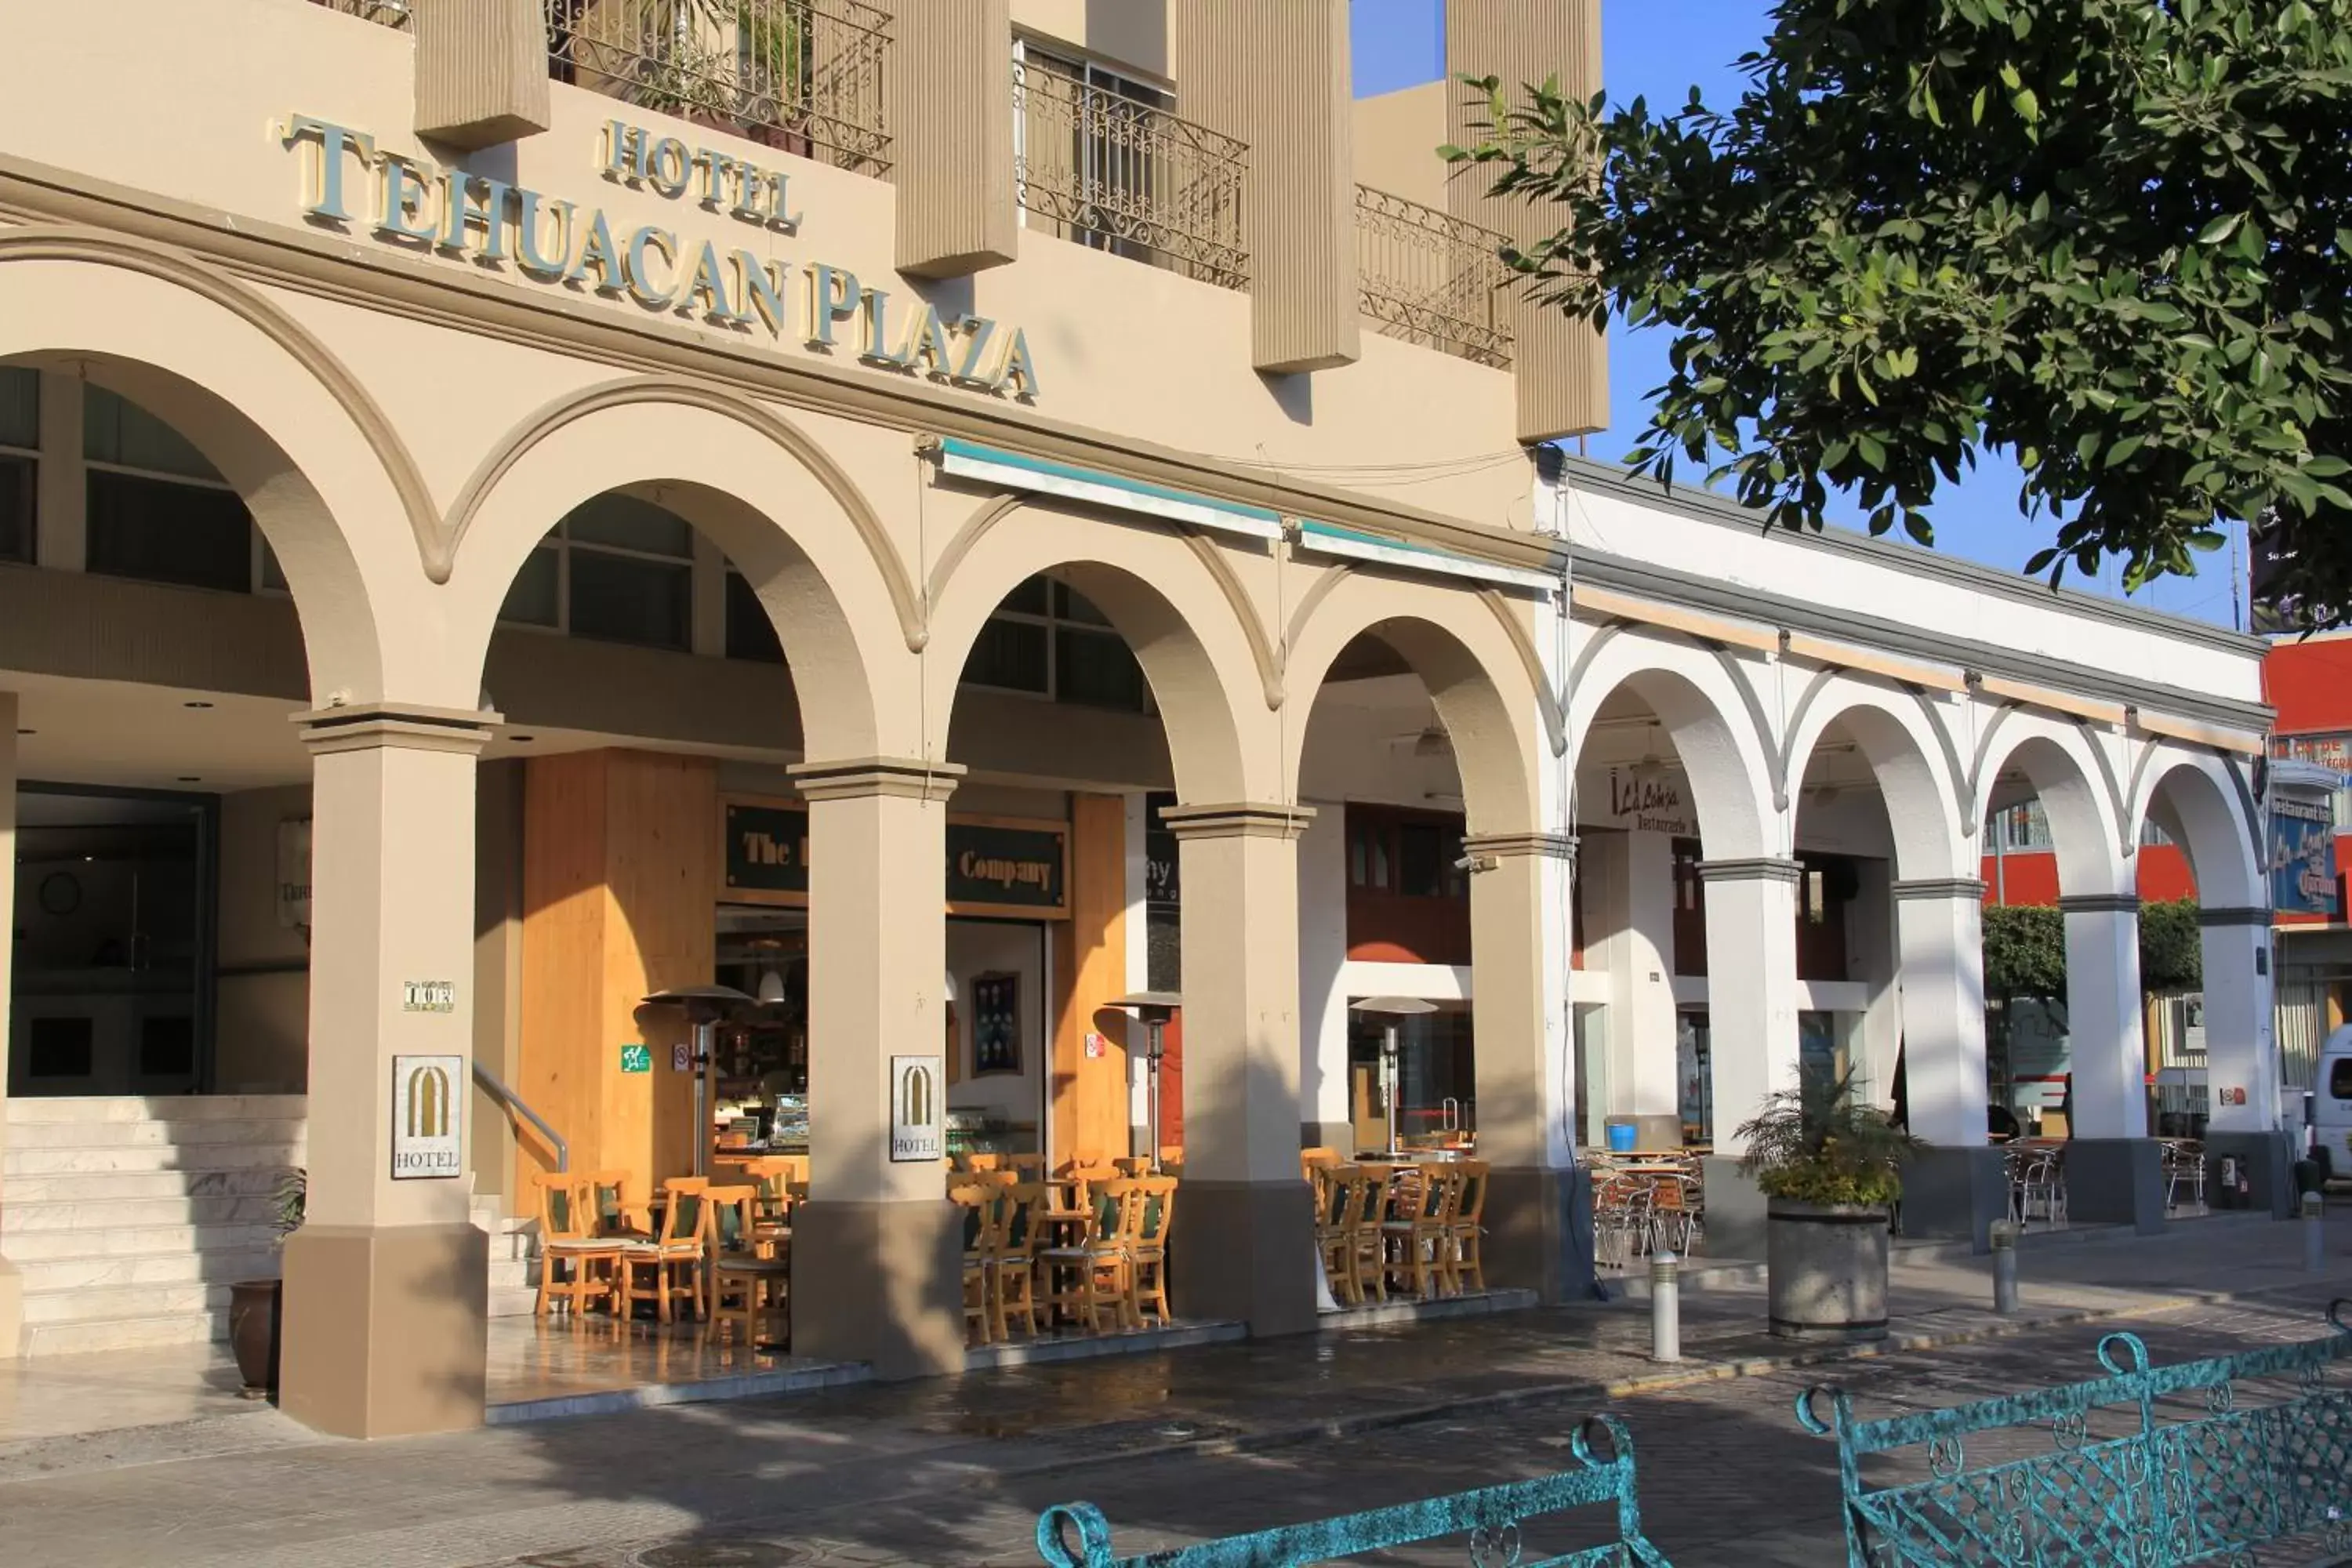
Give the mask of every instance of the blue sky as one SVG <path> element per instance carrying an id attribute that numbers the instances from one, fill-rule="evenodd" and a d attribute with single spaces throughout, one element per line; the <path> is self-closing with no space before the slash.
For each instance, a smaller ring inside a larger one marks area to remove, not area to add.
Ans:
<path id="1" fill-rule="evenodd" d="M 1602 0 L 1604 87 L 1613 100 L 1647 96 L 1654 105 L 1678 105 L 1696 83 L 1715 103 L 1733 99 L 1741 81 L 1732 64 L 1765 37 L 1770 0 Z M 2007 460 L 1994 458 L 1947 490 L 1933 510 L 1939 550 L 2015 570 L 2049 540 L 2051 524 L 2023 517 L 2017 504 L 2018 473 Z M 1355 89 L 1362 97 L 1432 80 L 1442 73 L 1442 0 L 1352 0 Z M 1613 462 L 1624 456 L 1645 420 L 1647 392 L 1665 379 L 1665 342 L 1658 333 L 1618 331 L 1610 341 L 1612 428 L 1591 438 L 1591 455 Z M 2227 624 L 2231 615 L 2229 555 L 2225 552 L 2201 558 L 2205 573 L 2196 579 L 2167 580 L 2131 597 L 2137 603 Z M 2109 566 L 2101 584 L 2068 583 L 2118 594 L 2116 569 Z"/>

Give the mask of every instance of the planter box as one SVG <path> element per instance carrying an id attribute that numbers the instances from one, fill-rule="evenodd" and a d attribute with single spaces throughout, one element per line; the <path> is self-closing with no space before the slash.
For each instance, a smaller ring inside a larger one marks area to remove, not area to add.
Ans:
<path id="1" fill-rule="evenodd" d="M 1818 1206 L 1773 1198 L 1767 1210 L 1769 1332 L 1780 1338 L 1850 1342 L 1883 1339 L 1887 1331 L 1886 1300 L 1889 1238 L 1887 1210 L 1874 1206 Z"/>

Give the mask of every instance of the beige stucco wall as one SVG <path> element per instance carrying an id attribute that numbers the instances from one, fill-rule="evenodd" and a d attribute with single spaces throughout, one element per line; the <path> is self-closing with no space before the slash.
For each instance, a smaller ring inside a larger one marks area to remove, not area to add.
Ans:
<path id="1" fill-rule="evenodd" d="M 218 963 L 215 1080 L 221 1091 L 234 1093 L 293 1093 L 304 1090 L 308 1070 L 309 945 L 302 931 L 280 925 L 277 893 L 278 824 L 310 815 L 310 792 L 307 784 L 236 792 L 221 796 L 219 837 Z"/>
<path id="2" fill-rule="evenodd" d="M 1124 67 L 1149 77 L 1166 79 L 1171 69 L 1169 0 L 1013 0 L 1012 16 L 1016 29 L 1084 50 L 1108 64 Z M 1183 84 L 1177 83 L 1180 101 Z"/>
<path id="3" fill-rule="evenodd" d="M 1436 156 L 1436 149 L 1446 141 L 1445 117 L 1447 83 L 1439 80 L 1355 100 L 1354 124 L 1356 178 L 1360 183 L 1441 210 L 1445 207 L 1448 166 Z"/>

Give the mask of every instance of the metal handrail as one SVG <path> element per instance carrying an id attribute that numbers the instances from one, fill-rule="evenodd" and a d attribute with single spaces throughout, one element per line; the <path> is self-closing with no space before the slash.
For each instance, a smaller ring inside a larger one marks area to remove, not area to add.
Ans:
<path id="1" fill-rule="evenodd" d="M 475 1084 L 499 1102 L 512 1116 L 518 1116 L 530 1124 L 553 1148 L 556 1157 L 556 1171 L 560 1173 L 568 1172 L 569 1157 L 568 1143 L 546 1121 L 499 1078 L 477 1061 L 470 1065 Z"/>
<path id="2" fill-rule="evenodd" d="M 408 0 L 312 0 L 316 4 L 334 11 L 399 30 L 412 30 L 413 17 Z"/>
<path id="3" fill-rule="evenodd" d="M 1355 204 L 1360 309 L 1381 332 L 1500 369 L 1511 366 L 1515 346 L 1504 307 L 1504 290 L 1514 276 L 1500 257 L 1506 236 L 1394 194 L 1358 184 Z"/>

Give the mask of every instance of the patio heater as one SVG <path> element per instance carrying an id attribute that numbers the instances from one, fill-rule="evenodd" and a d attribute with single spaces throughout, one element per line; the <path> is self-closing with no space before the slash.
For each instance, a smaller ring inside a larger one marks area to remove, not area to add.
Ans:
<path id="1" fill-rule="evenodd" d="M 731 987 L 715 984 L 664 990 L 643 998 L 643 1006 L 680 1008 L 693 1030 L 691 1066 L 694 1075 L 692 1104 L 692 1172 L 697 1177 L 708 1175 L 711 1146 L 709 1121 L 710 1090 L 709 1071 L 714 1057 L 715 1031 L 720 1022 L 740 1011 L 760 1005 L 756 998 Z"/>
<path id="2" fill-rule="evenodd" d="M 1392 1158 L 1399 1153 L 1397 1097 L 1398 1093 L 1401 1018 L 1437 1012 L 1436 1005 L 1419 998 L 1383 995 L 1362 999 L 1350 1005 L 1350 1011 L 1384 1019 L 1381 1060 L 1383 1099 L 1386 1110 L 1386 1153 Z"/>
<path id="3" fill-rule="evenodd" d="M 1153 1173 L 1160 1172 L 1161 1113 L 1161 1070 L 1165 1051 L 1164 1030 L 1182 1003 L 1178 993 L 1147 991 L 1132 994 L 1105 1005 L 1107 1008 L 1123 1009 L 1142 1021 L 1146 1029 L 1146 1061 L 1148 1077 L 1149 1157 Z"/>

